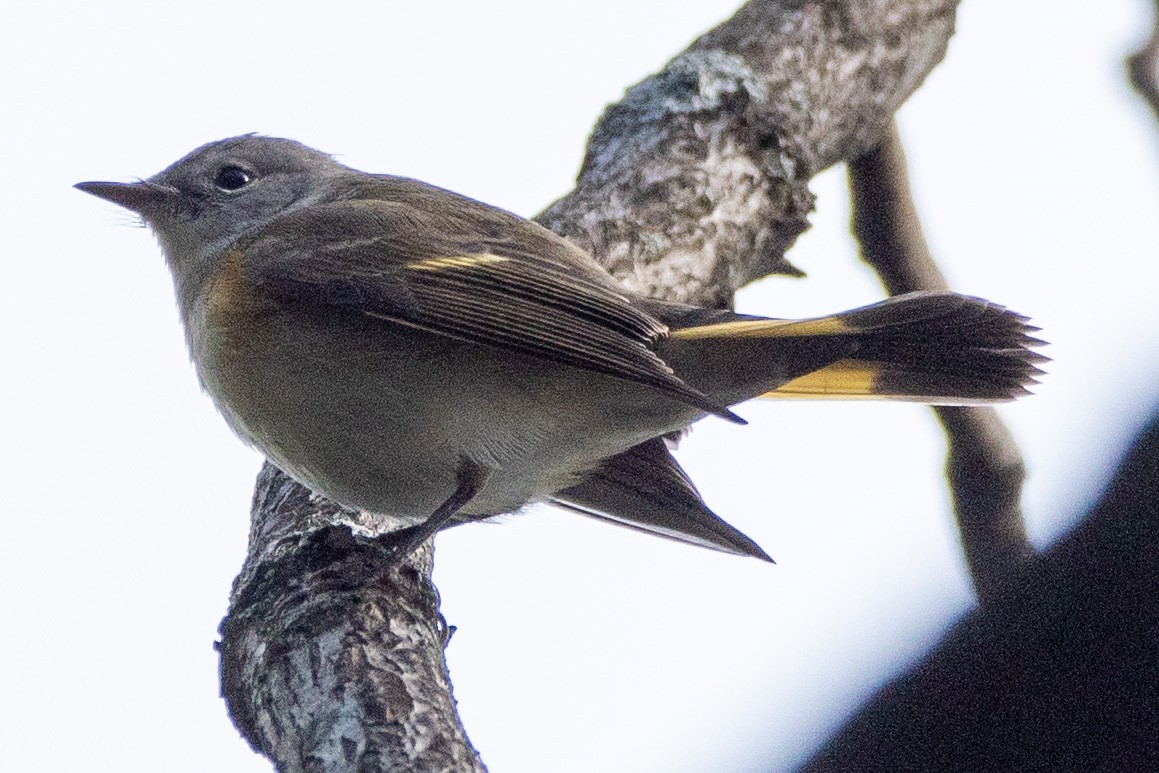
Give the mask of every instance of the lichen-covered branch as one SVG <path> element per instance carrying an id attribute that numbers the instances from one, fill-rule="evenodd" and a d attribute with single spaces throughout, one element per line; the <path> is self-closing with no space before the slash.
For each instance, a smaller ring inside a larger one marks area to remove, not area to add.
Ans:
<path id="1" fill-rule="evenodd" d="M 992 407 L 935 407 L 948 436 L 949 451 L 947 470 L 962 545 L 977 594 L 985 602 L 1000 592 L 1003 582 L 1033 554 L 1019 505 L 1025 466 L 1012 436 Z M 849 176 L 853 205 L 853 230 L 861 246 L 863 257 L 877 271 L 890 294 L 947 288 L 947 282 L 931 256 L 911 196 L 905 158 L 896 126 L 892 125 L 877 147 L 849 162 Z"/>
<path id="2" fill-rule="evenodd" d="M 814 172 L 874 147 L 896 109 L 941 58 L 953 28 L 955 0 L 752 0 L 733 17 L 698 40 L 660 72 L 629 90 L 622 101 L 608 109 L 593 133 L 575 191 L 548 208 L 539 220 L 585 247 L 624 282 L 645 293 L 704 304 L 729 305 L 737 287 L 772 272 L 795 273 L 782 254 L 804 227 L 813 202 L 806 183 Z M 458 722 L 443 659 L 444 629 L 430 577 L 429 549 L 402 566 L 387 567 L 380 552 L 389 549 L 373 537 L 402 527 L 388 516 L 357 515 L 320 500 L 267 466 L 258 482 L 247 562 L 235 585 L 221 643 L 223 690 L 235 722 L 247 739 L 284 771 L 474 771 L 483 769 Z"/>
<path id="3" fill-rule="evenodd" d="M 230 613 L 222 623 L 221 662 L 222 691 L 236 725 L 255 748 L 276 762 L 279 771 L 485 771 L 458 721 L 443 652 L 449 632 L 439 612 L 439 597 L 430 580 L 433 552 L 430 542 L 399 563 L 386 542 L 367 538 L 390 526 L 375 517 L 346 510 L 316 496 L 267 463 L 259 476 L 252 515 L 251 552 L 235 586 Z"/>
<path id="4" fill-rule="evenodd" d="M 799 273 L 784 259 L 784 252 L 804 229 L 814 200 L 807 186 L 810 176 L 835 163 L 873 148 L 899 106 L 941 58 L 953 29 L 956 1 L 784 2 L 753 0 L 728 21 L 701 37 L 657 74 L 629 89 L 622 101 L 609 107 L 593 132 L 574 191 L 548 208 L 539 221 L 586 248 L 624 283 L 645 294 L 704 305 L 728 306 L 737 288 L 771 273 Z"/>

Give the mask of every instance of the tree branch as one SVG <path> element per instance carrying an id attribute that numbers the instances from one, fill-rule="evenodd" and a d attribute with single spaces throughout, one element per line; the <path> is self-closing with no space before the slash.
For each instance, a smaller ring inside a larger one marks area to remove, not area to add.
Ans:
<path id="1" fill-rule="evenodd" d="M 814 173 L 873 148 L 896 110 L 942 57 L 953 26 L 956 3 L 951 0 L 847 0 L 843 2 L 752 0 L 731 19 L 701 37 L 657 74 L 629 89 L 622 101 L 609 107 L 592 133 L 575 190 L 545 211 L 538 220 L 588 250 L 622 281 L 642 294 L 704 305 L 729 306 L 737 288 L 771 273 L 799 274 L 783 254 L 805 227 L 814 200 L 806 184 Z"/>
<path id="2" fill-rule="evenodd" d="M 1134 89 L 1145 99 L 1157 120 L 1159 120 L 1159 70 L 1159 2 L 1155 2 L 1155 16 L 1150 37 L 1142 47 L 1127 58 L 1127 65 L 1129 80 Z"/>
<path id="3" fill-rule="evenodd" d="M 235 725 L 257 750 L 276 762 L 279 771 L 484 771 L 457 717 L 443 651 L 449 635 L 430 576 L 434 549 L 430 541 L 399 564 L 386 541 L 368 538 L 391 525 L 387 520 L 346 510 L 310 492 L 267 463 L 259 476 L 253 504 L 249 556 L 234 586 L 230 613 L 221 625 L 221 687 Z"/>
<path id="4" fill-rule="evenodd" d="M 620 278 L 641 292 L 707 304 L 728 305 L 737 287 L 773 271 L 795 273 L 782 254 L 804 227 L 813 200 L 805 185 L 811 173 L 874 146 L 894 111 L 941 58 L 953 27 L 955 0 L 754 0 L 608 109 L 594 131 L 575 191 L 548 208 L 540 221 L 588 249 Z M 444 629 L 430 577 L 430 549 L 405 565 L 383 570 L 373 537 L 401 527 L 389 517 L 354 514 L 320 499 L 267 466 L 258 481 L 248 559 L 235 584 L 221 644 L 223 691 L 236 725 L 255 748 L 271 757 L 280 771 L 473 771 L 482 769 L 458 722 L 443 659 Z"/>
<path id="5" fill-rule="evenodd" d="M 1012 435 L 992 408 L 939 406 L 934 408 L 946 431 L 949 447 L 947 471 L 961 541 L 977 595 L 984 602 L 990 602 L 1000 591 L 1005 580 L 1034 553 L 1027 536 L 1019 504 L 1025 467 Z M 853 230 L 860 243 L 864 259 L 875 268 L 890 294 L 947 288 L 947 282 L 930 254 L 910 192 L 905 155 L 894 123 L 876 148 L 848 162 L 853 207 Z"/>

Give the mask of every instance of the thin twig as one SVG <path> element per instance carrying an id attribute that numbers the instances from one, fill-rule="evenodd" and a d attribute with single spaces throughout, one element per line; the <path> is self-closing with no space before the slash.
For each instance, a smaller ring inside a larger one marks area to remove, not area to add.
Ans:
<path id="1" fill-rule="evenodd" d="M 1129 56 L 1126 61 L 1130 83 L 1148 103 L 1157 120 L 1159 120 L 1159 52 L 1159 0 L 1157 0 L 1154 23 L 1150 37 L 1140 49 Z"/>
<path id="2" fill-rule="evenodd" d="M 1025 465 L 1010 433 L 993 409 L 974 407 L 936 407 L 936 411 L 946 431 L 949 447 L 947 470 L 960 537 L 975 589 L 983 603 L 999 592 L 1004 580 L 1032 554 L 1019 505 Z M 904 152 L 894 122 L 875 149 L 849 162 L 849 175 L 853 206 L 853 230 L 859 241 L 864 259 L 877 271 L 890 294 L 947 288 L 947 282 L 930 254 L 911 195 Z"/>

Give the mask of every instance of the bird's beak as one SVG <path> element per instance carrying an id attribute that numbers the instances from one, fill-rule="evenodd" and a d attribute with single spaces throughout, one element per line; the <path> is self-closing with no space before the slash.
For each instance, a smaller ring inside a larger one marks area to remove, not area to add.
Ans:
<path id="1" fill-rule="evenodd" d="M 127 183 L 90 181 L 77 183 L 74 187 L 82 191 L 119 205 L 139 214 L 154 212 L 171 204 L 180 193 L 174 188 L 147 181 Z"/>

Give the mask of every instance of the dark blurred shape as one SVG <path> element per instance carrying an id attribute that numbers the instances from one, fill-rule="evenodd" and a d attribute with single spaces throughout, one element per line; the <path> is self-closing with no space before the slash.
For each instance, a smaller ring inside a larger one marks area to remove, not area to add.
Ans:
<path id="1" fill-rule="evenodd" d="M 805 773 L 840 771 L 1085 771 L 1159 771 L 1159 414 L 1137 440 L 1102 499 L 1081 526 L 1033 561 L 994 603 L 973 613 L 955 628 L 930 657 L 880 692 L 801 770 Z"/>

